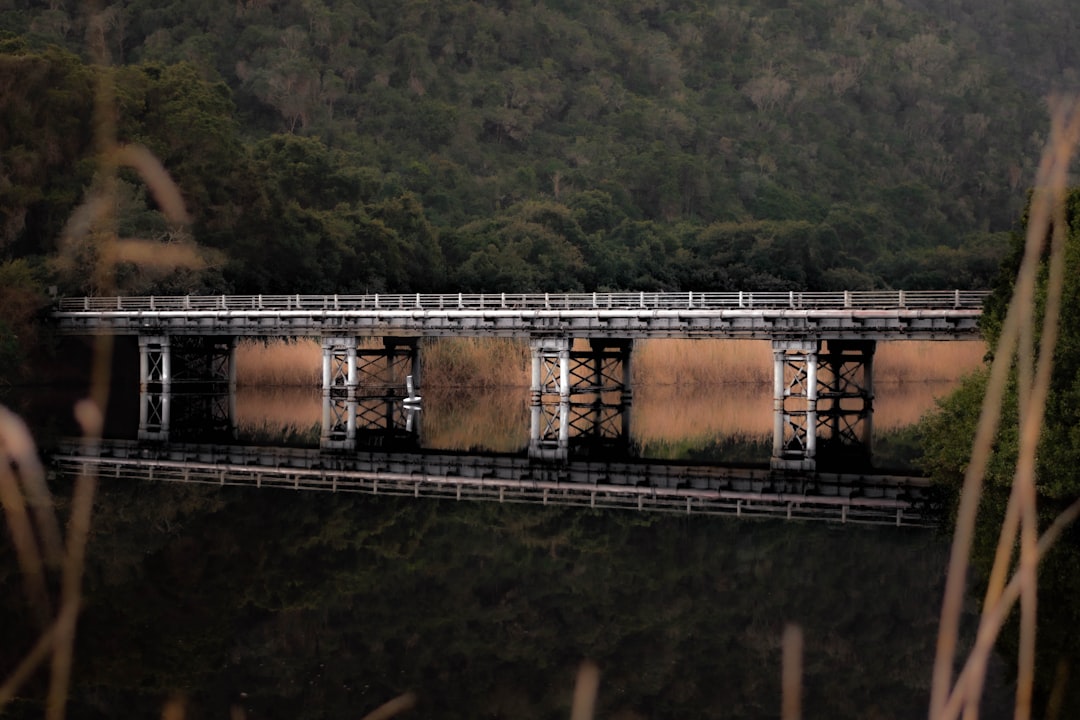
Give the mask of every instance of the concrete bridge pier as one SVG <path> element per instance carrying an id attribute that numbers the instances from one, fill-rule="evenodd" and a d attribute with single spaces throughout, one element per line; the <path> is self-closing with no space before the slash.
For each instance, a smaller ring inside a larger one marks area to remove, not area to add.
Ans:
<path id="1" fill-rule="evenodd" d="M 553 337 L 543 336 L 530 338 L 531 362 L 531 378 L 530 397 L 531 405 L 540 404 L 544 396 L 557 395 L 561 398 L 570 398 L 570 347 L 573 341 L 568 337 Z"/>
<path id="2" fill-rule="evenodd" d="M 146 389 L 152 386 L 164 389 L 181 382 L 201 391 L 207 390 L 236 389 L 236 356 L 237 340 L 236 336 L 189 335 L 138 336 L 139 355 L 140 389 Z"/>
<path id="3" fill-rule="evenodd" d="M 818 357 L 820 342 L 811 340 L 773 340 L 772 345 L 774 360 L 774 428 L 771 464 L 772 469 L 808 471 L 816 468 L 817 445 Z"/>
<path id="4" fill-rule="evenodd" d="M 140 381 L 140 390 L 144 391 L 152 384 L 162 387 L 170 386 L 172 379 L 171 339 L 167 336 L 139 336 L 138 341 L 140 357 L 139 363 Z"/>
<path id="5" fill-rule="evenodd" d="M 338 336 L 324 336 L 322 340 L 323 354 L 323 395 L 321 447 L 333 449 L 355 448 L 360 444 L 417 444 L 419 436 L 419 412 L 418 397 L 406 398 L 407 376 L 411 376 L 413 393 L 419 390 L 421 366 L 420 361 L 419 338 L 390 336 L 382 338 L 382 347 L 360 347 L 356 337 Z"/>
<path id="6" fill-rule="evenodd" d="M 774 427 L 771 465 L 774 469 L 814 471 L 825 456 L 843 453 L 847 462 L 853 452 L 861 453 L 868 460 L 871 452 L 873 401 L 873 360 L 876 342 L 867 340 L 829 340 L 824 343 L 816 340 L 774 340 L 772 344 L 774 357 Z"/>
<path id="7" fill-rule="evenodd" d="M 170 432 L 171 406 L 171 393 L 165 391 L 151 392 L 141 387 L 139 397 L 139 424 L 137 434 L 139 440 L 168 441 Z"/>
<path id="8" fill-rule="evenodd" d="M 545 396 L 556 395 L 568 399 L 571 395 L 619 393 L 619 403 L 628 404 L 632 402 L 631 357 L 633 340 L 625 338 L 590 338 L 588 349 L 574 349 L 574 339 L 563 336 L 541 336 L 530 338 L 531 360 L 531 400 L 534 405 Z"/>
<path id="9" fill-rule="evenodd" d="M 389 336 L 382 338 L 382 347 L 360 347 L 356 337 L 346 336 L 323 336 L 322 341 L 323 356 L 322 363 L 322 384 L 324 394 L 367 395 L 400 395 L 406 385 L 406 376 L 412 376 L 414 389 L 419 390 L 421 367 L 418 337 L 403 337 Z"/>
<path id="10" fill-rule="evenodd" d="M 586 349 L 575 349 L 573 339 L 565 336 L 541 336 L 530 339 L 531 357 L 530 429 L 530 457 L 565 460 L 572 450 L 590 452 L 600 450 L 625 452 L 630 446 L 630 407 L 632 403 L 631 366 L 632 340 L 591 338 Z"/>
<path id="11" fill-rule="evenodd" d="M 407 403 L 403 397 L 390 395 L 349 397 L 324 394 L 322 401 L 322 429 L 319 446 L 325 449 L 352 450 L 362 447 L 410 448 L 419 446 L 421 413 L 419 406 Z"/>
<path id="12" fill-rule="evenodd" d="M 236 336 L 196 335 L 171 336 L 165 335 L 142 335 L 138 337 L 139 357 L 139 385 L 140 395 L 138 435 L 140 439 L 167 441 L 179 437 L 192 438 L 235 436 L 236 347 Z"/>
<path id="13" fill-rule="evenodd" d="M 357 338 L 348 336 L 325 336 L 321 338 L 322 352 L 322 387 L 324 396 L 341 393 L 354 394 L 357 383 Z"/>
<path id="14" fill-rule="evenodd" d="M 529 457 L 547 460 L 567 460 L 569 456 L 570 402 L 559 402 L 550 403 L 535 403 L 530 405 L 530 434 L 528 452 Z"/>
<path id="15" fill-rule="evenodd" d="M 215 391 L 206 392 L 202 391 L 173 393 L 168 387 L 139 391 L 139 424 L 137 433 L 138 439 L 163 442 L 174 441 L 217 441 L 235 439 L 237 433 L 236 418 L 236 390 L 221 388 Z"/>

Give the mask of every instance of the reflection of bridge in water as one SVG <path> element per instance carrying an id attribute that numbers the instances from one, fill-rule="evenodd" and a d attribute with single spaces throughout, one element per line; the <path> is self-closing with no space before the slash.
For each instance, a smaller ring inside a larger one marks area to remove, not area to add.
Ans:
<path id="1" fill-rule="evenodd" d="M 625 293 L 341 296 L 335 295 L 61 298 L 53 314 L 59 332 L 75 335 L 100 333 L 138 336 L 143 438 L 168 438 L 180 413 L 182 387 L 235 389 L 237 337 L 320 337 L 322 344 L 323 448 L 354 448 L 366 436 L 411 436 L 417 426 L 418 408 L 403 401 L 405 377 L 411 376 L 419 389 L 421 339 L 459 336 L 527 338 L 531 349 L 531 453 L 535 458 L 562 459 L 572 455 L 572 447 L 617 445 L 628 442 L 632 399 L 631 363 L 634 340 L 648 338 L 717 338 L 766 339 L 772 341 L 774 373 L 772 467 L 777 470 L 815 470 L 824 459 L 824 440 L 845 453 L 869 456 L 873 409 L 873 357 L 878 341 L 963 339 L 975 337 L 984 293 L 871 291 L 822 293 L 774 292 L 682 293 Z M 228 424 L 230 393 L 205 415 Z M 365 347 L 357 338 L 382 338 L 382 347 Z"/>
<path id="2" fill-rule="evenodd" d="M 930 524 L 931 513 L 927 481 L 921 478 L 875 475 L 810 473 L 795 475 L 761 468 L 650 461 L 628 458 L 621 461 L 578 459 L 555 462 L 522 454 L 481 454 L 410 451 L 298 449 L 197 443 L 166 443 L 108 439 L 88 447 L 76 441 L 64 442 L 51 459 L 56 473 L 69 477 L 92 469 L 104 480 L 134 480 L 435 498 L 558 505 L 758 518 L 817 519 L 848 523 L 866 523 L 905 526 Z"/>

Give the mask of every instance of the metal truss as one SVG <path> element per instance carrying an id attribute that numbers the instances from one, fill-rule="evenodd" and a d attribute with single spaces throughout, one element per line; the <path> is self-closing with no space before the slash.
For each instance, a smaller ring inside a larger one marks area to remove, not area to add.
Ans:
<path id="1" fill-rule="evenodd" d="M 323 385 L 324 393 L 360 396 L 395 396 L 403 394 L 408 377 L 412 376 L 414 388 L 419 388 L 419 351 L 417 338 L 383 337 L 383 348 L 359 348 L 355 337 L 323 337 Z"/>
<path id="2" fill-rule="evenodd" d="M 817 465 L 819 438 L 830 448 L 860 449 L 868 454 L 872 429 L 873 371 L 872 364 L 875 345 L 874 341 L 840 341 L 830 340 L 824 353 L 819 342 L 797 341 L 777 341 L 773 343 L 774 359 L 774 407 L 775 417 L 772 465 L 781 469 L 811 469 Z"/>
<path id="3" fill-rule="evenodd" d="M 171 338 L 173 382 L 197 382 L 230 383 L 236 337 L 194 336 L 176 336 Z"/>
<path id="4" fill-rule="evenodd" d="M 571 338 L 556 337 L 552 338 L 534 338 L 531 343 L 533 358 L 533 376 L 532 383 L 533 403 L 538 402 L 543 396 L 554 395 L 564 396 L 615 391 L 623 392 L 623 402 L 629 402 L 631 391 L 629 376 L 632 341 L 628 339 L 605 340 L 591 338 L 589 350 L 573 350 Z"/>
<path id="5" fill-rule="evenodd" d="M 403 397 L 387 396 L 366 396 L 349 398 L 323 394 L 323 427 L 320 444 L 325 448 L 340 449 L 352 449 L 359 445 L 415 445 L 419 443 L 420 423 L 420 406 L 406 402 Z"/>
<path id="6" fill-rule="evenodd" d="M 148 392 L 144 390 L 140 392 L 140 413 L 138 433 L 139 439 L 154 440 L 168 440 L 171 410 L 171 394 L 161 392 Z"/>
<path id="7" fill-rule="evenodd" d="M 820 354 L 821 369 L 818 408 L 818 430 L 820 435 L 828 438 L 828 445 L 832 447 L 857 448 L 869 453 L 872 430 L 873 394 L 873 359 L 875 348 L 873 342 L 859 341 L 828 341 L 827 352 Z"/>
<path id="8" fill-rule="evenodd" d="M 139 336 L 140 367 L 140 389 L 145 390 L 151 385 L 166 385 L 171 382 L 170 338 L 166 336 Z"/>
<path id="9" fill-rule="evenodd" d="M 221 439 L 232 438 L 236 436 L 235 411 L 235 395 L 230 392 L 204 393 L 176 393 L 165 391 L 142 391 L 139 398 L 140 408 L 138 435 L 139 439 L 169 441 L 184 441 L 198 439 Z"/>
<path id="10" fill-rule="evenodd" d="M 630 405 L 622 403 L 606 403 L 598 395 L 595 400 L 584 402 L 565 401 L 535 404 L 531 407 L 530 454 L 535 457 L 545 457 L 551 459 L 565 459 L 572 455 L 589 454 L 598 450 L 617 451 L 623 455 L 631 454 L 630 417 Z"/>

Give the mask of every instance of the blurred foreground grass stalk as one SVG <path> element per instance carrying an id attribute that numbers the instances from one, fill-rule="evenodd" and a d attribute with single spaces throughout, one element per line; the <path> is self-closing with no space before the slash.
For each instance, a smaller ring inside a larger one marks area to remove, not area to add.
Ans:
<path id="1" fill-rule="evenodd" d="M 45 484 L 45 476 L 32 438 L 22 419 L 0 407 L 0 495 L 22 573 L 30 606 L 43 627 L 38 641 L 0 687 L 0 711 L 13 700 L 21 686 L 47 661 L 50 669 L 45 708 L 46 720 L 61 720 L 65 715 L 70 683 L 78 616 L 82 601 L 82 579 L 98 475 L 88 467 L 75 479 L 66 531 L 62 536 L 58 513 Z M 82 204 L 72 214 L 61 241 L 59 263 L 92 278 L 91 286 L 106 295 L 114 292 L 114 273 L 117 262 L 125 261 L 138 265 L 159 260 L 150 241 L 118 238 L 116 215 L 117 177 L 120 166 L 131 167 L 147 184 L 163 214 L 175 227 L 187 224 L 188 218 L 181 193 L 157 159 L 141 145 L 122 145 L 117 142 L 114 76 L 105 46 L 102 12 L 89 11 L 87 42 L 96 70 L 94 129 L 98 168 Z M 100 442 L 109 390 L 113 341 L 109 335 L 95 336 L 88 396 L 73 408 L 86 445 Z M 189 248 L 168 255 L 172 264 L 201 264 L 197 254 Z M 47 575 L 49 570 L 59 573 L 58 597 L 54 616 Z"/>
<path id="2" fill-rule="evenodd" d="M 969 463 L 965 473 L 946 582 L 932 683 L 929 717 L 934 720 L 977 717 L 988 662 L 995 640 L 1014 604 L 1020 602 L 1020 635 L 1015 713 L 1017 720 L 1030 719 L 1034 680 L 1038 561 L 1080 510 L 1080 500 L 1070 506 L 1038 538 L 1035 477 L 1036 453 L 1044 419 L 1064 281 L 1066 227 L 1065 204 L 1069 166 L 1080 135 L 1080 97 L 1057 97 L 1050 100 L 1051 132 L 1035 181 L 1022 261 L 997 347 Z M 965 584 L 984 479 L 1001 417 L 1009 376 L 1015 365 L 1018 380 L 1020 435 L 1019 451 L 1009 500 L 974 645 L 954 682 L 953 674 Z M 1051 238 L 1045 308 L 1036 334 L 1037 280 L 1048 234 Z M 1019 565 L 1010 582 L 1005 583 L 1017 543 L 1019 547 Z"/>

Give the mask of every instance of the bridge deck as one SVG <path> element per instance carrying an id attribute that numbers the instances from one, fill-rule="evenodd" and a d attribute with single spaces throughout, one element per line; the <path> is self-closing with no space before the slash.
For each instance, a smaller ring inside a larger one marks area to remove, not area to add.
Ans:
<path id="1" fill-rule="evenodd" d="M 977 322 L 986 293 L 979 291 L 850 291 L 826 293 L 791 292 L 494 294 L 162 296 L 60 298 L 52 315 L 60 332 L 71 334 L 176 334 L 254 336 L 314 336 L 337 335 L 374 336 L 489 336 L 516 337 L 557 334 L 602 338 L 699 337 L 768 339 L 813 337 L 820 339 L 949 339 L 978 336 Z"/>

